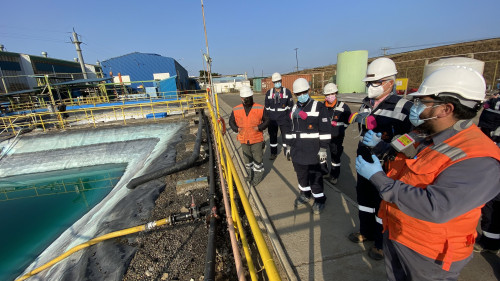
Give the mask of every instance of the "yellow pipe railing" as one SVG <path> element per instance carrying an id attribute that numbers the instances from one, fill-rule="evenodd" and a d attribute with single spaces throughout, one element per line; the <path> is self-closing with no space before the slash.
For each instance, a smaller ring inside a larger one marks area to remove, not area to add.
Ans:
<path id="1" fill-rule="evenodd" d="M 226 168 L 224 176 L 227 182 L 234 180 L 243 208 L 249 224 L 262 261 L 269 280 L 281 280 L 277 270 L 276 266 L 267 246 L 248 199 L 246 195 L 228 149 L 217 121 L 216 114 L 213 109 L 212 105 L 208 101 L 208 96 L 207 99 L 207 106 L 211 115 L 214 132 L 218 144 L 219 144 L 218 148 L 223 148 L 217 152 L 220 154 L 220 159 L 226 159 Z M 240 219 L 235 207 L 235 199 L 232 185 L 228 185 L 229 189 L 231 203 L 234 219 L 238 225 L 238 231 L 242 239 L 244 238 L 243 230 L 240 224 Z M 252 277 L 252 271 L 251 273 L 252 280 L 256 280 L 256 275 Z M 247 261 L 251 261 L 251 257 L 247 256 Z M 247 255 L 246 248 L 245 250 L 245 255 Z"/>

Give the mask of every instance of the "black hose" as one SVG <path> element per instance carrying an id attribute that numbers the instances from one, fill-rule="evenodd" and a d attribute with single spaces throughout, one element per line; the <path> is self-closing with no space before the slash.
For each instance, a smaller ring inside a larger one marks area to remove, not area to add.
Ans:
<path id="1" fill-rule="evenodd" d="M 150 173 L 141 176 L 133 179 L 127 184 L 127 189 L 134 189 L 140 185 L 156 179 L 191 167 L 199 157 L 202 137 L 203 126 L 202 117 L 204 117 L 204 113 L 202 109 L 199 114 L 199 123 L 197 135 L 195 144 L 193 152 L 190 157 L 165 169 L 154 171 Z"/>
<path id="2" fill-rule="evenodd" d="M 210 220 L 207 248 L 205 267 L 204 278 L 205 281 L 210 281 L 215 280 L 215 264 L 216 262 L 215 257 L 216 251 L 215 240 L 217 228 L 217 215 L 216 211 L 215 190 L 215 185 L 214 158 L 214 152 L 212 142 L 212 138 L 209 133 L 210 132 L 208 122 L 206 122 L 206 128 L 207 136 L 209 147 L 209 180 L 210 178 L 209 187 L 209 206 L 211 207 Z"/>

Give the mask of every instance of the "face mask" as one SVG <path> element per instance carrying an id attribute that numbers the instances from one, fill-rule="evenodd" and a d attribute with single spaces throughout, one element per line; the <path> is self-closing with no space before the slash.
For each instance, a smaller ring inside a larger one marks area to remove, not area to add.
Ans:
<path id="1" fill-rule="evenodd" d="M 245 99 L 244 97 L 243 104 L 248 106 L 253 104 L 253 97 L 246 97 Z"/>
<path id="2" fill-rule="evenodd" d="M 369 98 L 375 98 L 383 94 L 384 92 L 384 90 L 383 85 L 377 86 L 379 87 L 375 87 L 371 85 L 368 88 L 367 93 Z"/>
<path id="3" fill-rule="evenodd" d="M 415 104 L 411 107 L 410 112 L 409 119 L 412 124 L 416 127 L 420 126 L 421 125 L 427 120 L 435 119 L 438 117 L 436 116 L 428 118 L 422 119 L 419 118 L 420 114 L 428 107 L 424 105 L 426 104 L 420 103 L 417 105 Z M 435 106 L 429 106 L 431 107 L 435 107 L 440 105 L 433 105 Z"/>
<path id="4" fill-rule="evenodd" d="M 309 98 L 309 94 L 303 94 L 297 97 L 298 101 L 298 102 L 303 103 L 307 102 L 307 101 Z"/>
<path id="5" fill-rule="evenodd" d="M 328 103 L 332 104 L 336 99 L 336 95 L 329 95 L 328 96 L 327 95 L 325 99 Z"/>
<path id="6" fill-rule="evenodd" d="M 276 82 L 275 81 L 274 86 L 276 89 L 280 88 L 282 84 L 280 83 L 282 82 Z"/>

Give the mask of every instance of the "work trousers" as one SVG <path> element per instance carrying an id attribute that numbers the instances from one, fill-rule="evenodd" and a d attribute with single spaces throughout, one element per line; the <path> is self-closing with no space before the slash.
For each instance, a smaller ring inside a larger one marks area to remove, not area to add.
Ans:
<path id="1" fill-rule="evenodd" d="M 311 193 L 317 203 L 325 203 L 326 197 L 323 192 L 323 181 L 320 164 L 304 165 L 293 162 L 294 169 L 296 173 L 298 181 L 299 190 L 309 197 Z"/>
<path id="2" fill-rule="evenodd" d="M 278 151 L 278 141 L 277 137 L 278 133 L 278 128 L 281 132 L 282 142 L 283 148 L 286 148 L 285 135 L 289 132 L 291 127 L 289 123 L 284 123 L 286 124 L 279 125 L 276 120 L 270 120 L 268 127 L 268 131 L 270 138 L 270 142 L 271 154 L 277 155 Z"/>
<path id="3" fill-rule="evenodd" d="M 263 172 L 264 170 L 263 157 L 263 144 L 264 143 L 260 142 L 259 143 L 251 144 L 246 144 L 242 143 L 241 145 L 243 154 L 243 160 L 246 168 L 248 172 L 252 170 L 255 172 Z"/>
<path id="4" fill-rule="evenodd" d="M 388 239 L 389 231 L 386 231 L 383 235 L 383 245 L 385 264 L 387 276 L 389 281 L 416 280 L 424 281 L 427 280 L 441 280 L 452 281 L 457 280 L 460 272 L 467 263 L 472 259 L 472 255 L 463 260 L 452 263 L 449 271 L 442 270 L 442 262 L 433 260 L 418 253 L 395 241 Z"/>
<path id="5" fill-rule="evenodd" d="M 481 211 L 482 215 L 481 222 L 481 226 L 482 234 L 478 241 L 483 248 L 493 250 L 500 250 L 500 193 L 497 197 L 487 203 L 483 207 Z"/>
<path id="6" fill-rule="evenodd" d="M 344 149 L 343 144 L 343 137 L 332 137 L 332 138 L 329 144 L 330 157 L 331 161 L 331 167 L 329 170 L 327 160 L 321 163 L 321 167 L 323 175 L 331 174 L 330 175 L 331 177 L 337 180 L 340 174 L 341 158 Z"/>

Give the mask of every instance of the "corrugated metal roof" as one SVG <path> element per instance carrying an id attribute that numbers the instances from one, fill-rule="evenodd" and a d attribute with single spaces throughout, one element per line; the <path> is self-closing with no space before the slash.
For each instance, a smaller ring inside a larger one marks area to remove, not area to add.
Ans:
<path id="1" fill-rule="evenodd" d="M 101 62 L 104 74 L 109 76 L 109 72 L 113 72 L 113 76 L 117 76 L 119 72 L 122 76 L 126 75 L 130 75 L 131 81 L 146 81 L 153 80 L 153 73 L 169 73 L 171 77 L 177 75 L 180 86 L 185 89 L 188 84 L 188 73 L 179 63 L 172 58 L 154 54 L 134 52 L 132 53 L 109 59 Z M 144 83 L 144 86 L 154 86 L 153 83 Z M 130 85 L 133 87 L 137 87 L 139 85 Z"/>

